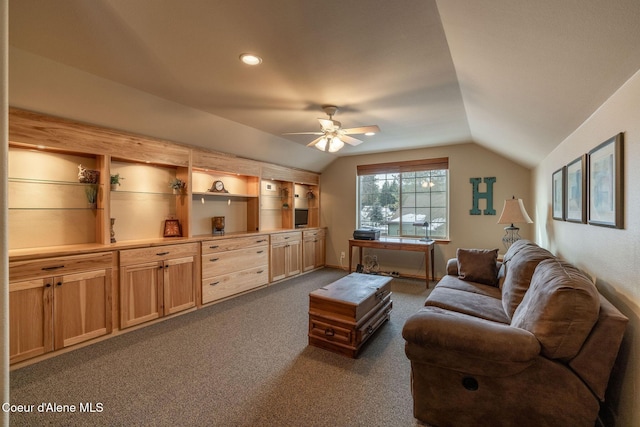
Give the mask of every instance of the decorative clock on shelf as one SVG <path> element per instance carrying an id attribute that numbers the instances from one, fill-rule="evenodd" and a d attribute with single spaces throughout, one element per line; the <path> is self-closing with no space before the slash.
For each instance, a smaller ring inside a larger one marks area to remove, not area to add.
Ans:
<path id="1" fill-rule="evenodd" d="M 225 189 L 224 184 L 221 180 L 217 180 L 213 182 L 212 187 L 207 191 L 212 192 L 223 193 L 227 193 L 229 192 Z"/>

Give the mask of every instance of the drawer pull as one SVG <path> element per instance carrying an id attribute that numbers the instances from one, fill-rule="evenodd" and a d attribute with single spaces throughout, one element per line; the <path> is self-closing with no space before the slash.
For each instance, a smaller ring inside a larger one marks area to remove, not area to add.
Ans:
<path id="1" fill-rule="evenodd" d="M 259 254 L 265 252 L 262 250 L 255 252 Z"/>
<path id="2" fill-rule="evenodd" d="M 379 300 L 382 300 L 384 297 L 386 293 L 384 290 L 375 293 L 375 298 Z"/>
<path id="3" fill-rule="evenodd" d="M 166 251 L 168 252 L 164 252 L 156 253 L 157 256 L 163 256 L 168 254 L 171 252 Z"/>
<path id="4" fill-rule="evenodd" d="M 219 247 L 219 245 L 213 245 L 208 247 L 211 249 L 215 249 Z"/>
<path id="5" fill-rule="evenodd" d="M 214 286 L 220 283 L 219 281 L 215 282 L 209 284 L 210 286 Z"/>
<path id="6" fill-rule="evenodd" d="M 219 260 L 219 258 L 212 258 L 211 257 L 210 262 L 215 262 Z"/>
<path id="7" fill-rule="evenodd" d="M 331 337 L 335 335 L 335 333 L 334 329 L 330 328 L 326 328 L 324 332 L 326 337 L 327 336 Z"/>
<path id="8" fill-rule="evenodd" d="M 264 270 L 260 270 L 256 272 L 256 274 L 260 274 L 264 272 Z"/>
<path id="9" fill-rule="evenodd" d="M 257 240 L 256 243 L 268 242 L 267 241 L 267 239 L 260 239 L 262 240 Z"/>
<path id="10" fill-rule="evenodd" d="M 366 329 L 366 332 L 364 332 L 368 335 L 372 333 L 373 332 L 373 328 L 370 324 Z"/>
<path id="11" fill-rule="evenodd" d="M 290 236 L 287 236 L 283 238 L 285 239 L 285 240 L 290 238 Z"/>
<path id="12" fill-rule="evenodd" d="M 57 266 L 43 267 L 42 270 L 45 271 L 51 271 L 56 270 L 62 268 L 64 268 L 64 265 L 59 265 Z"/>

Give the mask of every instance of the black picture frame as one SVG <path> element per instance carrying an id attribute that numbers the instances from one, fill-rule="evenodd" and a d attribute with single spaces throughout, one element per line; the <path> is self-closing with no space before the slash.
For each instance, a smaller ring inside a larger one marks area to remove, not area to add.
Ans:
<path id="1" fill-rule="evenodd" d="M 565 200 L 564 196 L 566 183 L 565 180 L 565 175 L 566 167 L 563 167 L 555 171 L 552 175 L 552 218 L 555 220 L 565 220 Z"/>
<path id="2" fill-rule="evenodd" d="M 592 225 L 622 229 L 624 225 L 624 160 L 623 133 L 619 133 L 600 144 L 588 153 L 589 194 L 588 215 L 588 223 Z"/>
<path id="3" fill-rule="evenodd" d="M 586 191 L 587 181 L 587 175 L 586 171 L 587 161 L 587 155 L 585 154 L 570 162 L 566 167 L 565 205 L 565 220 L 570 222 L 583 223 L 587 223 L 587 195 Z"/>

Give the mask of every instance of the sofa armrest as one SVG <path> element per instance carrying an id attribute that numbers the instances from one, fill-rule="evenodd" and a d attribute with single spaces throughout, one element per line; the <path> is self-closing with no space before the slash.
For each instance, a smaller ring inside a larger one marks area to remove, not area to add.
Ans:
<path id="1" fill-rule="evenodd" d="M 458 264 L 457 258 L 452 258 L 448 260 L 447 265 L 447 270 L 446 270 L 448 275 L 458 276 L 459 275 Z"/>
<path id="2" fill-rule="evenodd" d="M 534 335 L 526 330 L 460 313 L 429 306 L 421 309 L 407 320 L 403 329 L 403 336 L 406 341 L 405 353 L 412 362 L 426 363 L 471 374 L 493 376 L 503 376 L 512 375 L 530 366 L 540 355 L 541 347 Z"/>

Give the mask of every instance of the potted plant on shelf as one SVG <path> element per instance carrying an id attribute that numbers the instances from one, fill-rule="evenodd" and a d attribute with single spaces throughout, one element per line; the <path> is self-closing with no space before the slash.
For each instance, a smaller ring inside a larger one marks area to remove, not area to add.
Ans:
<path id="1" fill-rule="evenodd" d="M 97 207 L 98 189 L 98 185 L 94 184 L 90 184 L 85 187 L 85 192 L 89 205 L 90 209 L 96 209 Z"/>
<path id="2" fill-rule="evenodd" d="M 118 173 L 114 175 L 110 175 L 110 179 L 111 191 L 116 191 L 117 189 L 117 187 L 121 185 L 120 181 L 126 178 L 122 177 L 120 177 L 119 173 Z"/>
<path id="3" fill-rule="evenodd" d="M 183 192 L 183 191 L 186 187 L 186 183 L 182 180 L 178 178 L 174 178 L 174 179 L 170 181 L 169 186 L 172 189 L 174 194 L 179 194 Z"/>

